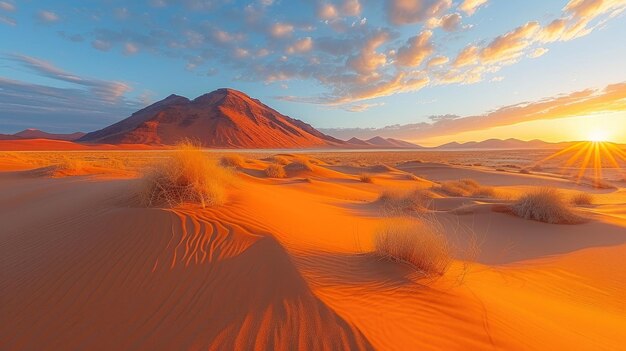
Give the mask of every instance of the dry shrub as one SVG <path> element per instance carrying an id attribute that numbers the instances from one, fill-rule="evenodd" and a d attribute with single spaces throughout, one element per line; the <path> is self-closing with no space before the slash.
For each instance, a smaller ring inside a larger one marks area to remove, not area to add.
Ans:
<path id="1" fill-rule="evenodd" d="M 279 164 L 270 164 L 265 170 L 266 175 L 271 178 L 283 178 L 287 175 L 286 174 L 284 167 Z"/>
<path id="2" fill-rule="evenodd" d="M 554 224 L 576 224 L 582 222 L 582 218 L 576 215 L 570 204 L 566 202 L 562 194 L 556 188 L 543 187 L 530 192 L 522 196 L 521 198 L 511 205 L 511 212 L 520 217 L 527 219 L 539 221 Z"/>
<path id="3" fill-rule="evenodd" d="M 480 185 L 479 183 L 474 180 L 470 179 L 462 179 L 458 181 L 450 181 L 441 183 L 439 189 L 443 192 L 451 196 L 468 197 L 493 197 L 497 194 L 494 189 L 490 187 Z"/>
<path id="4" fill-rule="evenodd" d="M 520 169 L 519 172 L 521 174 L 531 174 L 531 170 L 524 168 L 522 169 Z"/>
<path id="5" fill-rule="evenodd" d="M 452 261 L 450 248 L 442 225 L 435 220 L 428 220 L 424 218 L 418 219 L 404 217 L 387 219 L 374 238 L 374 253 L 378 256 L 391 261 L 405 263 L 426 276 L 434 277 L 444 275 Z"/>
<path id="6" fill-rule="evenodd" d="M 281 165 L 286 165 L 290 163 L 290 161 L 287 157 L 278 155 L 276 155 L 269 158 L 268 157 L 268 161 Z"/>
<path id="7" fill-rule="evenodd" d="M 376 201 L 382 205 L 385 214 L 390 215 L 399 215 L 408 212 L 425 212 L 432 205 L 432 194 L 424 190 L 416 189 L 417 190 L 407 191 L 387 190 L 382 193 Z"/>
<path id="8" fill-rule="evenodd" d="M 583 192 L 579 192 L 574 195 L 570 198 L 570 202 L 575 205 L 581 206 L 585 206 L 592 205 L 593 203 L 593 197 L 591 194 Z"/>
<path id="9" fill-rule="evenodd" d="M 60 162 L 54 165 L 57 172 L 71 174 L 80 173 L 84 170 L 87 165 L 85 161 L 75 158 L 71 158 L 63 155 Z"/>
<path id="10" fill-rule="evenodd" d="M 37 176 L 56 177 L 76 176 L 88 174 L 89 165 L 84 160 L 69 157 L 65 155 L 62 155 L 58 160 L 54 160 L 51 165 L 32 170 L 30 173 Z"/>
<path id="11" fill-rule="evenodd" d="M 313 171 L 314 168 L 312 163 L 307 159 L 296 159 L 288 165 L 289 169 L 296 171 Z"/>
<path id="12" fill-rule="evenodd" d="M 189 141 L 184 141 L 177 144 L 177 150 L 171 158 L 162 161 L 154 166 L 145 176 L 143 180 L 144 186 L 140 194 L 140 198 L 143 204 L 149 206 L 166 204 L 172 207 L 187 203 L 194 203 L 199 204 L 203 207 L 222 204 L 226 201 L 226 185 L 233 181 L 233 173 L 221 167 L 205 155 L 199 146 Z"/>
<path id="13" fill-rule="evenodd" d="M 222 157 L 220 161 L 221 165 L 225 167 L 238 168 L 243 168 L 246 162 L 245 158 L 240 155 L 234 154 L 230 155 L 227 155 Z"/>
<path id="14" fill-rule="evenodd" d="M 363 173 L 364 174 L 360 174 L 358 177 L 361 182 L 368 183 L 374 183 L 374 178 L 373 176 L 369 174 Z"/>

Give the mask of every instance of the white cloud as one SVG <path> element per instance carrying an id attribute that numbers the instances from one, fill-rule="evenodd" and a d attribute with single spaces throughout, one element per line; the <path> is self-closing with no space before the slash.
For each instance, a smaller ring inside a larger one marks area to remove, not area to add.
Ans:
<path id="1" fill-rule="evenodd" d="M 41 10 L 43 11 L 39 11 L 37 16 L 40 21 L 47 23 L 52 23 L 56 22 L 60 20 L 60 17 L 55 12 L 46 10 Z"/>
<path id="2" fill-rule="evenodd" d="M 0 1 L 0 9 L 5 11 L 12 12 L 16 10 L 16 6 L 13 3 L 5 1 Z"/>
<path id="3" fill-rule="evenodd" d="M 534 50 L 533 52 L 528 55 L 531 58 L 537 58 L 541 56 L 542 56 L 550 50 L 547 49 L 542 47 Z"/>

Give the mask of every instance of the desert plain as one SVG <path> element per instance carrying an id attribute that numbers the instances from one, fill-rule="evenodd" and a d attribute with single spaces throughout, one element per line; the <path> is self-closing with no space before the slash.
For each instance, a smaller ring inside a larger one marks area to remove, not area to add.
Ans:
<path id="1" fill-rule="evenodd" d="M 28 350 L 63 349 L 103 350 L 126 349 L 167 350 L 182 349 L 239 350 L 258 349 L 291 350 L 377 349 L 382 350 L 620 350 L 626 343 L 626 186 L 619 152 L 615 164 L 587 167 L 563 159 L 552 150 L 445 151 L 203 150 L 189 145 L 180 150 L 173 148 L 152 150 L 92 149 L 49 151 L 4 151 L 0 153 L 0 348 Z M 201 198 L 183 195 L 193 177 L 183 163 L 206 164 L 210 190 Z M 179 189 L 168 193 L 159 177 L 170 177 L 176 172 Z"/>

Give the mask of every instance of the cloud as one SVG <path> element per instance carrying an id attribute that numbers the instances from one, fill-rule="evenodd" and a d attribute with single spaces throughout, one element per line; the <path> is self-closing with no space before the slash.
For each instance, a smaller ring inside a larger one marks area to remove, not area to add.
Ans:
<path id="1" fill-rule="evenodd" d="M 462 19 L 461 15 L 457 13 L 452 13 L 454 14 L 449 14 L 442 17 L 441 22 L 441 27 L 445 30 L 449 32 L 455 31 L 459 29 L 461 24 L 461 19 Z"/>
<path id="2" fill-rule="evenodd" d="M 125 83 L 117 81 L 107 81 L 82 77 L 75 75 L 58 68 L 50 63 L 36 58 L 24 55 L 13 54 L 5 57 L 20 64 L 41 76 L 56 80 L 70 83 L 87 88 L 94 94 L 107 101 L 115 101 L 131 90 L 130 86 Z"/>
<path id="3" fill-rule="evenodd" d="M 477 9 L 487 3 L 488 0 L 464 0 L 459 7 L 460 10 L 465 12 L 468 16 L 472 16 L 476 11 Z"/>
<path id="4" fill-rule="evenodd" d="M 304 38 L 299 40 L 294 43 L 286 49 L 287 54 L 292 54 L 308 52 L 312 50 L 313 48 L 313 41 L 311 37 L 306 37 Z"/>
<path id="5" fill-rule="evenodd" d="M 351 86 L 343 91 L 341 87 L 337 88 L 332 98 L 323 99 L 322 102 L 333 104 L 342 104 L 387 96 L 397 93 L 402 93 L 416 91 L 421 89 L 429 83 L 429 78 L 425 76 L 415 76 L 400 72 L 386 80 L 378 81 L 368 84 L 363 84 Z"/>
<path id="6" fill-rule="evenodd" d="M 138 53 L 139 51 L 139 49 L 137 45 L 133 43 L 129 42 L 124 44 L 124 53 L 127 55 L 133 55 Z"/>
<path id="7" fill-rule="evenodd" d="M 377 52 L 377 48 L 386 42 L 390 37 L 389 33 L 384 31 L 376 34 L 365 42 L 359 54 L 351 57 L 347 60 L 346 65 L 359 74 L 364 75 L 369 75 L 387 62 L 387 56 L 383 53 Z"/>
<path id="8" fill-rule="evenodd" d="M 500 108 L 484 114 L 464 117 L 452 116 L 431 116 L 431 123 L 424 122 L 404 125 L 396 125 L 375 129 L 324 129 L 323 131 L 336 137 L 342 138 L 355 136 L 361 138 L 366 138 L 377 135 L 408 140 L 417 140 L 441 136 L 453 135 L 463 132 L 474 131 L 538 120 L 556 119 L 622 111 L 626 110 L 626 82 L 606 86 L 604 89 L 588 89 L 555 96 L 532 102 L 525 102 Z"/>
<path id="9" fill-rule="evenodd" d="M 416 23 L 425 21 L 431 18 L 436 17 L 442 14 L 452 6 L 452 0 L 386 0 L 387 5 L 387 14 L 390 22 L 397 25 L 403 25 Z"/>
<path id="10" fill-rule="evenodd" d="M 46 10 L 43 10 L 38 12 L 37 17 L 41 22 L 48 23 L 52 23 L 56 22 L 60 20 L 60 18 L 55 12 Z"/>
<path id="11" fill-rule="evenodd" d="M 588 34 L 607 20 L 615 17 L 623 12 L 626 8 L 626 3 L 622 0 L 570 0 L 563 9 L 564 16 L 554 20 L 541 31 L 543 42 L 562 41 L 568 41 Z"/>
<path id="12" fill-rule="evenodd" d="M 328 2 L 324 1 L 319 3 L 317 13 L 319 19 L 324 20 L 334 20 L 343 17 L 351 16 L 352 17 L 359 16 L 362 10 L 362 6 L 359 0 L 343 0 L 337 3 Z"/>
<path id="13" fill-rule="evenodd" d="M 549 51 L 548 49 L 541 47 L 536 49 L 531 53 L 529 55 L 530 58 L 537 58 L 541 56 L 542 56 Z"/>
<path id="14" fill-rule="evenodd" d="M 345 15 L 350 16 L 358 16 L 361 14 L 362 8 L 361 4 L 359 0 L 344 0 L 342 6 L 342 11 Z"/>
<path id="15" fill-rule="evenodd" d="M 474 45 L 468 45 L 458 54 L 453 63 L 453 66 L 457 68 L 467 66 L 476 63 L 478 59 L 479 48 Z"/>
<path id="16" fill-rule="evenodd" d="M 11 26 L 16 26 L 17 24 L 16 20 L 10 17 L 2 15 L 0 15 L 0 23 Z"/>
<path id="17" fill-rule="evenodd" d="M 432 36 L 432 32 L 428 30 L 408 39 L 406 45 L 398 49 L 396 57 L 396 65 L 411 67 L 419 66 L 424 60 L 426 58 L 432 54 L 434 50 L 434 46 L 430 40 Z"/>
<path id="18" fill-rule="evenodd" d="M 370 109 L 376 107 L 383 106 L 386 104 L 382 102 L 378 103 L 371 103 L 355 104 L 349 105 L 345 107 L 345 110 L 349 112 L 363 112 Z"/>
<path id="19" fill-rule="evenodd" d="M 443 65 L 449 62 L 449 58 L 445 56 L 437 56 L 432 58 L 428 61 L 426 66 L 429 68 Z"/>
<path id="20" fill-rule="evenodd" d="M 439 18 L 435 17 L 431 18 L 426 21 L 426 27 L 430 29 L 438 28 L 442 28 L 445 32 L 452 32 L 467 28 L 471 28 L 471 25 L 461 26 L 462 16 L 458 13 L 453 13 L 451 14 L 447 14 Z"/>
<path id="21" fill-rule="evenodd" d="M 328 3 L 324 3 L 319 6 L 318 13 L 318 17 L 323 20 L 331 20 L 336 18 L 339 17 L 339 12 L 335 5 Z"/>
<path id="22" fill-rule="evenodd" d="M 503 35 L 499 36 L 490 42 L 486 47 L 481 50 L 480 55 L 481 61 L 489 63 L 499 61 L 512 60 L 518 58 L 523 52 L 523 50 L 530 46 L 533 42 L 533 35 L 539 31 L 540 27 L 539 22 L 529 22 Z"/>
<path id="23" fill-rule="evenodd" d="M 4 1 L 0 1 L 0 10 L 1 10 L 9 12 L 13 12 L 17 9 L 15 5 L 11 2 Z"/>
<path id="24" fill-rule="evenodd" d="M 272 37 L 277 38 L 281 38 L 289 36 L 293 33 L 294 29 L 294 25 L 287 23 L 275 23 L 271 25 L 269 29 L 269 33 Z"/>
<path id="25" fill-rule="evenodd" d="M 111 49 L 112 45 L 109 41 L 102 40 L 98 39 L 91 41 L 92 48 L 93 47 L 98 50 L 103 51 L 107 51 Z"/>
<path id="26" fill-rule="evenodd" d="M 114 81 L 107 81 L 83 77 L 64 71 L 45 61 L 22 55 L 8 55 L 5 59 L 20 64 L 38 75 L 58 81 L 69 83 L 70 87 L 59 87 L 36 84 L 4 78 L 0 78 L 0 120 L 3 125 L 10 125 L 17 130 L 31 127 L 35 127 L 68 132 L 72 132 L 77 130 L 88 131 L 103 127 L 125 117 L 145 105 L 139 100 L 129 99 L 125 96 L 130 90 L 130 86 L 125 83 Z"/>

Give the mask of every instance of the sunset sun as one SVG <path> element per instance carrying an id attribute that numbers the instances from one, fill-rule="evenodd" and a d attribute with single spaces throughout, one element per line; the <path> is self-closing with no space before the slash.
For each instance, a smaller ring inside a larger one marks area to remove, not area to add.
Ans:
<path id="1" fill-rule="evenodd" d="M 587 141 L 596 142 L 604 142 L 608 140 L 608 133 L 604 130 L 593 130 L 588 134 Z"/>

